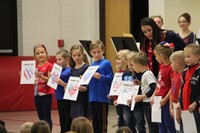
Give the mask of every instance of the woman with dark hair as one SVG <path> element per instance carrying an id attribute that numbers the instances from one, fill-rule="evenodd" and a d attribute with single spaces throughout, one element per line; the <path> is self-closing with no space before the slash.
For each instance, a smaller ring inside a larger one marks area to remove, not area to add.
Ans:
<path id="1" fill-rule="evenodd" d="M 141 29 L 140 40 L 140 47 L 141 51 L 146 52 L 148 56 L 149 61 L 148 64 L 149 69 L 153 72 L 156 77 L 157 77 L 158 74 L 159 66 L 155 58 L 153 51 L 155 46 L 161 42 L 165 41 L 166 42 L 170 43 L 174 43 L 175 48 L 174 51 L 180 50 L 184 50 L 183 49 L 186 45 L 182 39 L 175 33 L 172 31 L 171 31 L 164 29 L 160 29 L 152 18 L 146 17 L 142 19 L 140 25 Z"/>

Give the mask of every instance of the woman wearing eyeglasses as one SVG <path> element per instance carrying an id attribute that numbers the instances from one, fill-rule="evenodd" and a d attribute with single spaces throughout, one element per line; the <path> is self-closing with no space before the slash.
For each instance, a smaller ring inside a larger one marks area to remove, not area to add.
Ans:
<path id="1" fill-rule="evenodd" d="M 189 13 L 184 13 L 180 15 L 178 19 L 178 24 L 181 29 L 181 31 L 177 33 L 183 40 L 186 44 L 187 45 L 193 43 L 197 42 L 196 41 L 196 36 L 189 28 L 190 23 L 191 25 L 191 17 Z"/>

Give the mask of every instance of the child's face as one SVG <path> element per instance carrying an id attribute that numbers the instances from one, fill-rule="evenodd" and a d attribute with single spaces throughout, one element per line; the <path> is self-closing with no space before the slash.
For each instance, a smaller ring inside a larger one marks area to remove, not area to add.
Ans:
<path id="1" fill-rule="evenodd" d="M 185 62 L 187 66 L 192 66 L 198 63 L 199 63 L 200 57 L 199 55 L 194 55 L 191 50 L 187 49 L 189 50 L 185 50 L 184 52 L 185 58 Z"/>
<path id="2" fill-rule="evenodd" d="M 56 57 L 56 63 L 62 67 L 67 67 L 68 63 L 67 65 L 68 61 L 68 58 L 63 58 L 61 54 L 57 54 Z"/>
<path id="3" fill-rule="evenodd" d="M 75 49 L 72 51 L 72 55 L 71 55 L 73 60 L 76 64 L 80 64 L 84 61 L 83 60 L 84 55 L 79 51 L 81 50 Z"/>
<path id="4" fill-rule="evenodd" d="M 34 51 L 35 59 L 39 62 L 45 62 L 47 59 L 47 54 L 44 48 L 39 46 L 40 47 L 36 47 Z"/>
<path id="5" fill-rule="evenodd" d="M 133 65 L 131 61 L 129 59 L 127 62 L 128 67 L 131 72 L 135 71 L 134 70 L 132 65 Z"/>
<path id="6" fill-rule="evenodd" d="M 179 62 L 176 60 L 170 60 L 172 69 L 173 71 L 177 72 L 179 67 Z"/>
<path id="7" fill-rule="evenodd" d="M 116 58 L 116 68 L 118 69 L 122 69 L 126 64 L 125 59 L 120 56 Z"/>
<path id="8" fill-rule="evenodd" d="M 131 64 L 132 70 L 133 70 L 137 73 L 141 72 L 140 71 L 140 67 L 138 63 L 134 63 L 133 61 L 131 62 L 132 66 Z"/>
<path id="9" fill-rule="evenodd" d="M 95 62 L 96 61 L 101 60 L 103 57 L 104 52 L 103 51 L 100 47 L 96 48 L 95 48 L 91 50 L 90 49 L 90 54 L 91 54 Z"/>
<path id="10" fill-rule="evenodd" d="M 164 59 L 162 55 L 154 51 L 155 56 L 157 61 L 158 61 L 159 64 L 162 64 Z"/>

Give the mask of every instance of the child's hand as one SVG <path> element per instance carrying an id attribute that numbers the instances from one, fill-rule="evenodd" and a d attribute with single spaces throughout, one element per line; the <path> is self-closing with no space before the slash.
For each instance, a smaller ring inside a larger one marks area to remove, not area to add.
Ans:
<path id="1" fill-rule="evenodd" d="M 188 108 L 188 109 L 190 112 L 190 113 L 194 111 L 197 105 L 196 101 L 195 103 L 194 101 Z"/>
<path id="2" fill-rule="evenodd" d="M 101 78 L 101 74 L 97 72 L 96 71 L 93 75 L 93 77 L 97 78 L 95 79 L 100 79 Z"/>
<path id="3" fill-rule="evenodd" d="M 140 85 L 141 83 L 141 81 L 137 79 L 134 79 L 133 82 L 134 85 Z"/>
<path id="4" fill-rule="evenodd" d="M 150 100 L 150 105 L 152 106 L 154 103 L 154 97 L 151 97 Z"/>
<path id="5" fill-rule="evenodd" d="M 174 117 L 174 112 L 173 108 L 170 108 L 170 114 L 173 119 Z"/>
<path id="6" fill-rule="evenodd" d="M 117 105 L 117 101 L 116 99 L 113 103 L 115 106 Z"/>
<path id="7" fill-rule="evenodd" d="M 35 73 L 36 77 L 42 78 L 40 77 L 42 76 L 41 72 L 37 71 Z"/>
<path id="8" fill-rule="evenodd" d="M 181 119 L 181 111 L 180 104 L 179 104 L 176 109 L 176 120 L 180 125 Z"/>
<path id="9" fill-rule="evenodd" d="M 60 85 L 62 82 L 63 81 L 59 78 L 57 78 L 56 77 L 55 82 Z"/>
<path id="10" fill-rule="evenodd" d="M 162 107 L 166 104 L 167 100 L 166 101 L 163 97 L 163 99 L 161 99 L 160 103 L 160 107 Z"/>
<path id="11" fill-rule="evenodd" d="M 85 86 L 79 86 L 79 90 L 80 92 L 84 92 L 87 91 L 87 87 Z"/>
<path id="12" fill-rule="evenodd" d="M 127 100 L 127 103 L 130 107 L 131 103 L 131 100 Z"/>
<path id="13" fill-rule="evenodd" d="M 136 95 L 135 98 L 135 102 L 139 102 L 143 100 L 143 99 L 142 95 Z"/>
<path id="14" fill-rule="evenodd" d="M 107 96 L 108 99 L 112 99 L 112 96 L 108 95 Z"/>

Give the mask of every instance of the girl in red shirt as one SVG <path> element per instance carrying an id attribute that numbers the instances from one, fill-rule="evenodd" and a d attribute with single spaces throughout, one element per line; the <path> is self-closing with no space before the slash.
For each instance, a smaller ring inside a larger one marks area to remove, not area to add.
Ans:
<path id="1" fill-rule="evenodd" d="M 171 63 L 169 58 L 172 53 L 173 53 L 174 45 L 173 43 L 161 42 L 160 44 L 155 46 L 154 51 L 155 56 L 160 66 L 160 69 L 158 75 L 158 81 L 157 86 L 151 98 L 151 104 L 153 104 L 154 100 L 154 96 L 162 96 L 162 99 L 160 103 L 161 109 L 161 117 L 162 121 L 163 122 L 159 123 L 159 133 L 176 133 L 174 121 L 170 115 L 169 106 L 169 100 L 171 84 L 171 77 L 173 72 L 171 67 Z"/>

